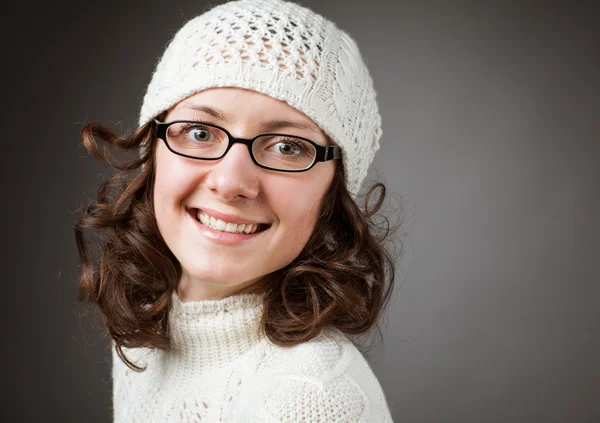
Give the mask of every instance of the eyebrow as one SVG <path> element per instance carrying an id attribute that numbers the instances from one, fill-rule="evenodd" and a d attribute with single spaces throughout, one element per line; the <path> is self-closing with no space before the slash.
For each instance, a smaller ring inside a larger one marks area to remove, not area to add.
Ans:
<path id="1" fill-rule="evenodd" d="M 322 135 L 321 131 L 314 125 L 307 122 L 295 121 L 284 119 L 276 119 L 265 122 L 262 126 L 264 130 L 268 132 L 277 130 L 283 128 L 293 128 L 310 131 L 318 135 Z M 205 113 L 226 123 L 231 123 L 231 120 L 223 113 L 211 107 L 188 102 L 184 102 L 180 107 Z"/>

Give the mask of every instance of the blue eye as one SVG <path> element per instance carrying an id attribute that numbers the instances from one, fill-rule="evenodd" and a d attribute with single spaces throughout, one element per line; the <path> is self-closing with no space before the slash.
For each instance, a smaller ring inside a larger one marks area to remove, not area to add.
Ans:
<path id="1" fill-rule="evenodd" d="M 189 132 L 188 130 L 188 135 L 190 135 L 193 140 L 202 142 L 211 141 L 212 137 L 212 133 L 209 130 L 201 128 L 192 128 Z"/>
<path id="2" fill-rule="evenodd" d="M 286 155 L 290 155 L 288 156 L 302 154 L 302 149 L 298 146 L 295 144 L 291 142 L 279 142 L 273 146 L 274 151 L 281 154 Z"/>
<path id="3" fill-rule="evenodd" d="M 170 135 L 174 138 L 180 139 L 180 142 L 184 142 L 201 143 L 201 144 L 210 142 L 212 143 L 219 142 L 225 137 L 217 129 L 200 124 L 191 122 L 187 122 L 174 129 Z"/>
<path id="4" fill-rule="evenodd" d="M 296 139 L 291 138 L 287 139 L 284 138 L 273 144 L 267 148 L 274 152 L 286 156 L 297 156 L 308 153 L 309 149 L 302 140 Z"/>

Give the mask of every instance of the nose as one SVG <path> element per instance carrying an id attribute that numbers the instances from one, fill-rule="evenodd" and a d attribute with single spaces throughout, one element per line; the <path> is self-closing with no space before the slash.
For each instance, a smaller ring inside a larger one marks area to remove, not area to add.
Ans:
<path id="1" fill-rule="evenodd" d="M 260 168 L 253 163 L 248 147 L 239 143 L 235 143 L 224 157 L 212 163 L 208 174 L 206 178 L 206 185 L 211 191 L 219 196 L 226 201 L 232 201 L 242 199 L 253 199 L 257 197 L 260 191 L 259 174 Z"/>

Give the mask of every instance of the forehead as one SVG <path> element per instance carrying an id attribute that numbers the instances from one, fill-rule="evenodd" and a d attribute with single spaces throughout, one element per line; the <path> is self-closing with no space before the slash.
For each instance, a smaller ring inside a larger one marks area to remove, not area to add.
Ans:
<path id="1" fill-rule="evenodd" d="M 312 122 L 312 120 L 302 113 L 285 102 L 255 91 L 240 88 L 230 87 L 220 87 L 218 88 L 211 88 L 194 94 L 179 102 L 173 109 L 174 110 L 200 104 L 210 106 L 223 111 L 228 115 L 243 117 L 259 117 L 263 115 L 267 112 L 277 114 L 277 116 L 285 116 L 308 120 Z"/>
<path id="2" fill-rule="evenodd" d="M 329 139 L 316 123 L 306 115 L 285 102 L 255 91 L 240 88 L 228 87 L 221 87 L 208 89 L 194 94 L 181 101 L 173 107 L 169 113 L 169 120 L 191 118 L 208 119 L 215 123 L 233 128 L 235 127 L 253 129 L 267 128 L 274 129 L 281 128 L 294 129 L 306 136 L 319 139 L 323 141 Z"/>

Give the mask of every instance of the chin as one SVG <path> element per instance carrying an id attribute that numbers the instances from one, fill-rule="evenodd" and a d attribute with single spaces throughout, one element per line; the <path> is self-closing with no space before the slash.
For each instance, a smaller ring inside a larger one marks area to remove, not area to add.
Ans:
<path id="1" fill-rule="evenodd" d="M 212 264 L 212 265 L 199 267 L 195 266 L 185 267 L 184 273 L 189 278 L 207 283 L 212 284 L 226 286 L 232 286 L 243 283 L 248 280 L 256 278 L 257 276 L 251 277 L 254 273 L 243 266 L 236 265 L 234 259 L 221 265 Z M 234 266 L 238 268 L 233 269 Z"/>

